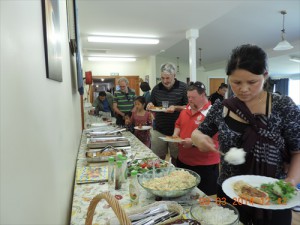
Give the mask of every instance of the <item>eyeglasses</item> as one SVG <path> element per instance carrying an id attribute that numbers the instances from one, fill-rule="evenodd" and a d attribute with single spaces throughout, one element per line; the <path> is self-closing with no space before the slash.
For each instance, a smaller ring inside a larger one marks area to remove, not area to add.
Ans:
<path id="1" fill-rule="evenodd" d="M 199 89 L 204 89 L 205 91 L 205 87 L 204 84 L 198 81 L 194 82 L 190 82 L 190 86 L 189 84 L 190 87 L 194 86 L 198 88 Z"/>

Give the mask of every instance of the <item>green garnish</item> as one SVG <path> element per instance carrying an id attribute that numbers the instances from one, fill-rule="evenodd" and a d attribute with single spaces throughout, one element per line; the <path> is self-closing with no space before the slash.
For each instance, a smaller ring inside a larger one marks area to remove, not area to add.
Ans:
<path id="1" fill-rule="evenodd" d="M 261 190 L 267 192 L 270 198 L 270 199 L 273 203 L 280 204 L 281 200 L 286 202 L 292 198 L 296 195 L 296 189 L 291 184 L 286 182 L 282 180 L 280 180 L 273 183 L 265 183 L 260 186 L 260 188 Z"/>

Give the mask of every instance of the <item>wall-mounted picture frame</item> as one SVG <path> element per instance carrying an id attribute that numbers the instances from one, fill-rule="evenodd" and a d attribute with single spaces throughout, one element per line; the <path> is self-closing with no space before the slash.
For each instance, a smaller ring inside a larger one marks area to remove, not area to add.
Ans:
<path id="1" fill-rule="evenodd" d="M 43 23 L 44 43 L 45 54 L 46 76 L 48 78 L 57 81 L 62 82 L 62 64 L 61 45 L 60 22 L 59 10 L 59 6 L 60 0 L 41 0 L 42 10 Z"/>

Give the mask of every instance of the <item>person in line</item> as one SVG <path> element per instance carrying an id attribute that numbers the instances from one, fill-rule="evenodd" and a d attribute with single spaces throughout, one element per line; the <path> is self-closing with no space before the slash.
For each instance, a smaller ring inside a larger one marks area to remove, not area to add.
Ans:
<path id="1" fill-rule="evenodd" d="M 150 90 L 151 90 L 150 86 L 148 82 L 141 82 L 140 87 L 140 88 L 143 92 L 143 95 L 142 95 L 145 99 L 146 103 L 146 107 L 147 105 L 150 101 L 151 95 Z"/>
<path id="2" fill-rule="evenodd" d="M 130 121 L 126 120 L 126 125 L 128 125 L 132 124 L 135 128 L 134 135 L 149 148 L 151 147 L 151 142 L 150 137 L 151 137 L 150 133 L 150 129 L 144 130 L 142 130 L 144 125 L 145 126 L 151 126 L 152 124 L 152 116 L 151 112 L 145 110 L 145 103 L 146 105 L 145 99 L 143 96 L 139 96 L 134 100 L 135 109 L 132 113 L 132 115 Z"/>
<path id="3" fill-rule="evenodd" d="M 124 124 L 125 122 L 124 128 L 126 128 L 126 130 L 132 132 L 130 133 L 134 134 L 134 126 L 131 122 L 132 111 L 131 113 L 131 111 L 127 112 L 126 112 L 124 116 Z"/>
<path id="4" fill-rule="evenodd" d="M 221 156 L 221 169 L 218 181 L 218 186 L 217 197 L 226 199 L 227 202 L 232 203 L 231 199 L 224 193 L 221 187 L 222 183 L 227 179 L 236 175 L 258 175 L 282 179 L 294 186 L 300 182 L 300 111 L 290 97 L 286 96 L 282 96 L 264 91 L 263 87 L 268 75 L 267 66 L 267 55 L 262 49 L 254 45 L 247 44 L 239 46 L 233 50 L 227 65 L 227 72 L 229 83 L 235 96 L 228 99 L 223 100 L 223 102 L 217 101 L 211 108 L 204 121 L 200 124 L 199 128 L 192 133 L 192 141 L 202 152 L 207 151 L 218 151 L 211 137 L 218 132 L 219 148 L 221 152 L 225 153 L 232 147 L 243 148 L 246 152 L 246 160 L 244 164 L 240 165 L 231 165 L 226 163 Z M 291 209 L 279 210 L 273 210 L 259 209 L 245 205 L 237 206 L 240 214 L 240 221 L 246 225 L 252 224 L 257 225 L 291 225 Z M 284 170 L 284 162 L 287 156 L 290 162 L 290 166 L 286 174 Z"/>
<path id="5" fill-rule="evenodd" d="M 172 136 L 174 130 L 175 122 L 179 115 L 181 110 L 185 108 L 186 104 L 188 103 L 187 96 L 187 85 L 183 82 L 180 81 L 175 78 L 176 74 L 176 67 L 171 63 L 166 63 L 161 66 L 161 82 L 156 85 L 153 89 L 151 93 L 151 102 L 149 102 L 147 106 L 147 110 L 149 110 L 154 106 L 162 106 L 162 101 L 169 101 L 169 106 L 166 112 L 156 112 L 155 117 L 155 126 L 152 131 L 151 138 L 151 147 L 152 151 L 162 159 L 164 160 L 169 150 L 172 158 L 173 164 L 176 164 L 176 161 L 178 153 L 178 147 L 176 143 L 172 143 L 163 141 L 158 137 Z"/>
<path id="6" fill-rule="evenodd" d="M 93 103 L 93 107 L 95 107 L 94 114 L 95 115 L 99 115 L 99 112 L 110 112 L 112 117 L 113 115 L 114 117 L 113 108 L 113 97 L 111 93 L 103 91 L 100 91 L 97 98 L 95 99 Z"/>
<path id="7" fill-rule="evenodd" d="M 116 120 L 116 124 L 120 126 L 124 126 L 125 125 L 125 121 L 124 117 L 126 113 L 132 111 L 134 104 L 134 100 L 136 96 L 135 94 L 135 90 L 131 89 L 128 87 L 129 83 L 128 79 L 124 77 L 121 77 L 117 82 L 120 88 L 120 90 L 119 91 L 115 91 L 113 102 L 113 107 L 115 114 Z"/>
<path id="8" fill-rule="evenodd" d="M 216 92 L 212 94 L 209 98 L 209 100 L 210 100 L 213 105 L 218 98 L 221 102 L 224 100 L 225 95 L 228 90 L 228 85 L 224 83 L 221 83 L 221 84 Z"/>
<path id="9" fill-rule="evenodd" d="M 187 105 L 186 109 L 182 110 L 179 117 L 176 122 L 174 131 L 173 136 L 178 137 L 184 140 L 179 144 L 179 152 L 177 160 L 177 167 L 188 169 L 193 171 L 200 175 L 201 181 L 197 187 L 207 195 L 215 195 L 217 192 L 217 179 L 219 175 L 219 167 L 220 157 L 219 153 L 215 152 L 200 152 L 193 144 L 191 138 L 192 133 L 199 125 L 203 121 L 211 106 L 211 103 L 208 99 L 206 93 L 206 89 L 203 83 L 197 81 L 196 83 L 191 82 L 187 90 L 187 95 L 189 104 Z M 214 143 L 217 149 L 218 148 L 217 135 L 215 135 L 214 139 Z"/>

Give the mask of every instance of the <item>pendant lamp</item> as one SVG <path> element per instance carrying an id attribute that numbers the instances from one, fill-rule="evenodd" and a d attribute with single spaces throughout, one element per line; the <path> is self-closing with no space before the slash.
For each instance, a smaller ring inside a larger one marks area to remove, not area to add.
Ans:
<path id="1" fill-rule="evenodd" d="M 272 49 L 276 51 L 288 50 L 293 48 L 293 47 L 289 42 L 285 40 L 285 32 L 284 23 L 285 15 L 288 13 L 284 10 L 280 11 L 281 15 L 282 13 L 283 19 L 283 27 L 281 31 L 281 41 Z"/>

